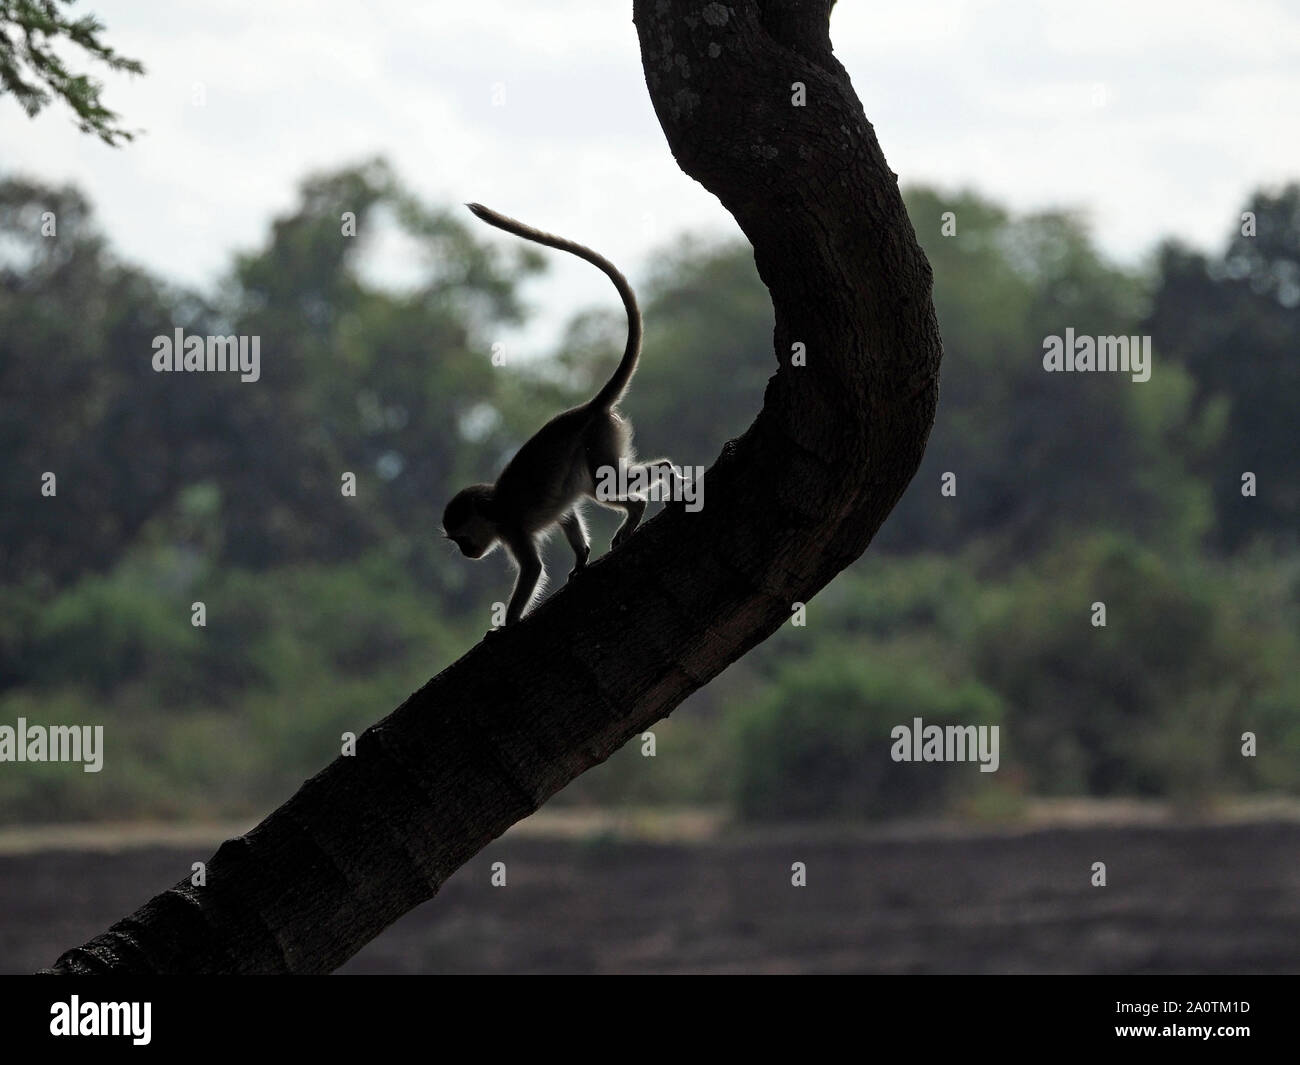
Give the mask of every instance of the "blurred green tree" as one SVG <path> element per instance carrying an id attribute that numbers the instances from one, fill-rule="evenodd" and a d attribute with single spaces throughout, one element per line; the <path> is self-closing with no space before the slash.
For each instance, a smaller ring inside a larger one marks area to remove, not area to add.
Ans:
<path id="1" fill-rule="evenodd" d="M 1231 551 L 1256 535 L 1280 538 L 1294 546 L 1300 525 L 1300 453 L 1297 436 L 1296 398 L 1300 390 L 1300 183 L 1274 191 L 1258 190 L 1246 206 L 1241 225 L 1218 256 L 1208 256 L 1169 241 L 1159 251 L 1159 280 L 1145 328 L 1155 335 L 1160 351 L 1185 366 L 1195 381 L 1194 404 L 1209 416 L 1227 423 L 1219 448 L 1191 455 L 1196 472 L 1213 486 L 1217 545 Z M 1242 496 L 1242 474 L 1248 471 L 1257 475 L 1257 497 Z"/>
<path id="2" fill-rule="evenodd" d="M 200 299 L 169 288 L 143 272 L 117 262 L 94 227 L 88 202 L 72 188 L 53 189 L 19 179 L 0 182 L 0 403 L 0 529 L 0 584 L 48 591 L 85 571 L 107 567 L 120 557 L 151 515 L 177 491 L 185 476 L 185 454 L 200 444 L 182 411 L 168 409 L 166 376 L 153 373 L 150 363 L 152 338 L 179 325 L 202 328 L 207 311 Z M 54 473 L 53 495 L 42 495 L 42 476 Z"/>
<path id="3" fill-rule="evenodd" d="M 1144 279 L 1104 262 L 1077 216 L 1055 211 L 1017 218 L 974 193 L 947 194 L 917 187 L 908 193 L 909 210 L 935 274 L 935 302 L 947 346 L 939 412 L 922 468 L 877 538 L 878 546 L 897 553 L 932 548 L 950 550 L 984 537 L 995 537 L 1009 560 L 1086 529 L 1120 526 L 1138 535 L 1188 547 L 1197 543 L 1210 521 L 1208 493 L 1186 470 L 1187 452 L 1209 447 L 1215 426 L 1193 419 L 1186 376 L 1159 361 L 1149 381 L 1137 384 L 1123 374 L 1049 374 L 1042 368 L 1043 340 L 1073 327 L 1078 335 L 1136 335 L 1146 291 Z M 957 474 L 957 496 L 940 497 L 940 480 L 945 471 Z M 950 210 L 956 217 L 956 234 L 942 236 L 942 215 Z"/>
<path id="4" fill-rule="evenodd" d="M 973 680 L 953 685 L 925 670 L 920 660 L 905 665 L 885 655 L 864 656 L 864 648 L 827 642 L 813 654 L 780 667 L 769 689 L 755 701 L 736 706 L 730 719 L 737 747 L 735 795 L 736 811 L 744 817 L 776 819 L 826 818 L 863 819 L 943 808 L 979 770 L 973 764 L 911 764 L 891 759 L 891 730 L 921 718 L 925 725 L 996 726 L 1003 715 L 998 697 Z"/>

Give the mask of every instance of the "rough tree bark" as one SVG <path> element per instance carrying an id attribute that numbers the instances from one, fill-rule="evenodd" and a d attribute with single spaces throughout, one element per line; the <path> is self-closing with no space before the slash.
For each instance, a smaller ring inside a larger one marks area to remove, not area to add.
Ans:
<path id="1" fill-rule="evenodd" d="M 57 972 L 325 972 L 338 966 L 399 917 L 432 896 L 451 873 L 579 774 L 599 763 L 768 636 L 863 551 L 911 479 L 921 458 L 936 406 L 941 345 L 931 298 L 931 276 L 896 185 L 845 71 L 832 54 L 828 23 L 832 0 L 635 0 L 634 13 L 649 93 L 680 168 L 718 196 L 746 232 L 775 308 L 775 351 L 779 365 L 754 425 L 726 447 L 705 478 L 705 508 L 696 514 L 670 508 L 514 627 L 475 647 L 359 738 L 355 757 L 338 758 L 247 835 L 223 843 L 209 863 L 205 888 L 183 881 L 55 964 Z M 806 349 L 806 366 L 790 364 L 796 342 Z M 792 105 L 795 82 L 805 85 L 806 106 Z M 708 396 L 682 395 L 682 403 L 709 403 Z"/>

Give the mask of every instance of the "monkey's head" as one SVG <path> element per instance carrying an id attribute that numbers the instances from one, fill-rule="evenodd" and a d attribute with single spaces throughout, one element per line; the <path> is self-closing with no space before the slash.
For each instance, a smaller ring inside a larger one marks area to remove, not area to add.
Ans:
<path id="1" fill-rule="evenodd" d="M 464 556 L 473 559 L 480 559 L 493 547 L 497 540 L 496 527 L 488 515 L 493 495 L 493 486 L 488 484 L 477 484 L 464 489 L 455 495 L 445 508 L 442 523 L 445 537 L 455 543 Z"/>

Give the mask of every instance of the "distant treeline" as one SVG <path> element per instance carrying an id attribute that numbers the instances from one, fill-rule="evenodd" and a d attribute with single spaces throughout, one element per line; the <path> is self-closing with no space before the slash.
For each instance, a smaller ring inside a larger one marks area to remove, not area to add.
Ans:
<path id="1" fill-rule="evenodd" d="M 306 179 L 297 206 L 208 293 L 191 292 L 121 261 L 103 239 L 80 192 L 12 178 L 0 185 L 0 720 L 104 726 L 104 768 L 0 763 L 0 818 L 11 821 L 251 815 L 280 800 L 339 751 L 341 733 L 364 729 L 480 637 L 506 584 L 500 564 L 466 565 L 439 536 L 440 507 L 462 483 L 490 478 L 510 451 L 550 413 L 590 391 L 618 357 L 624 324 L 616 306 L 575 317 L 557 355 L 540 363 L 493 365 L 493 343 L 526 318 L 519 287 L 546 262 L 533 250 L 493 240 L 454 211 L 422 204 L 378 161 Z M 999 816 L 1034 794 L 1149 795 L 1202 804 L 1227 793 L 1300 788 L 1300 566 L 1296 412 L 1300 367 L 1300 185 L 1254 195 L 1213 257 L 1167 242 L 1140 271 L 1106 262 L 1075 214 L 1015 215 L 975 194 L 912 189 L 908 207 L 932 264 L 945 352 L 938 417 L 921 471 L 867 554 L 784 629 L 657 727 L 654 757 L 638 741 L 569 787 L 561 801 L 643 804 L 729 803 L 740 816 L 861 818 L 944 807 Z M 628 401 L 641 451 L 704 466 L 753 419 L 774 366 L 771 307 L 747 246 L 677 241 L 638 278 L 647 322 L 645 357 Z M 892 763 L 889 732 L 919 716 L 927 722 L 1000 725 L 1001 767 Z M 1149 376 L 1044 372 L 1044 344 L 1065 334 L 1151 338 Z M 157 337 L 259 337 L 259 374 L 155 372 Z M 378 240 L 397 235 L 423 269 L 416 286 L 385 288 L 365 265 Z M 598 518 L 595 547 L 604 550 L 612 519 Z"/>

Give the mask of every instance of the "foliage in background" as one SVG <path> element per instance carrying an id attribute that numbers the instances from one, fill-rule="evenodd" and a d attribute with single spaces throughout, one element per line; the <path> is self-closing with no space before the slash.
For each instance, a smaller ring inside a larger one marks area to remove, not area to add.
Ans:
<path id="1" fill-rule="evenodd" d="M 1188 454 L 1190 469 L 1210 486 L 1215 508 L 1214 546 L 1233 551 L 1254 538 L 1282 539 L 1295 548 L 1300 527 L 1300 454 L 1294 398 L 1300 394 L 1300 184 L 1256 193 L 1245 208 L 1253 215 L 1253 236 L 1235 232 L 1221 255 L 1210 257 L 1169 241 L 1160 248 L 1158 282 L 1144 329 L 1160 337 L 1162 354 L 1185 367 L 1193 384 L 1192 405 L 1225 426 L 1216 449 Z M 1241 473 L 1254 471 L 1262 488 L 1252 500 L 1241 495 Z"/>
<path id="2" fill-rule="evenodd" d="M 1001 703 L 995 694 L 970 679 L 955 685 L 938 676 L 923 656 L 898 654 L 894 648 L 829 643 L 779 669 L 766 693 L 755 702 L 739 704 L 731 716 L 735 735 L 736 769 L 735 801 L 738 814 L 750 818 L 815 817 L 832 816 L 849 819 L 943 809 L 967 785 L 976 783 L 977 765 L 893 762 L 891 732 L 897 725 L 959 725 L 992 726 L 1001 722 Z"/>
<path id="3" fill-rule="evenodd" d="M 454 213 L 423 206 L 379 160 L 306 179 L 297 204 L 210 294 L 186 292 L 114 258 L 79 192 L 16 180 L 0 183 L 0 573 L 0 722 L 105 724 L 107 753 L 99 776 L 69 765 L 0 765 L 0 820 L 256 816 L 338 752 L 342 732 L 359 732 L 477 640 L 510 579 L 499 559 L 470 567 L 438 537 L 439 509 L 455 486 L 487 476 L 555 408 L 587 394 L 616 360 L 624 326 L 613 307 L 575 317 L 562 354 L 542 366 L 492 367 L 492 340 L 523 317 L 518 291 L 543 260 L 516 242 L 479 242 Z M 924 465 L 870 552 L 807 606 L 807 625 L 784 628 L 656 727 L 656 756 L 644 757 L 640 738 L 566 789 L 559 802 L 619 805 L 724 803 L 747 818 L 858 818 L 943 810 L 1005 812 L 1032 794 L 1150 795 L 1200 803 L 1233 792 L 1300 789 L 1300 640 L 1293 396 L 1299 191 L 1257 195 L 1261 244 L 1233 240 L 1221 260 L 1166 248 L 1152 277 L 1119 269 L 1101 259 L 1078 219 L 1063 213 L 1018 217 L 977 196 L 913 189 L 908 204 L 935 269 L 937 306 L 947 348 L 939 414 Z M 771 308 L 746 246 L 682 241 L 660 254 L 639 286 L 647 318 L 646 354 L 629 402 L 641 450 L 704 466 L 751 421 L 773 370 Z M 1043 337 L 1069 328 L 1090 334 L 1155 334 L 1152 380 L 1042 373 Z M 1000 770 L 890 762 L 889 729 L 917 717 L 928 723 L 1000 724 Z M 261 336 L 261 381 L 152 372 L 151 339 L 180 327 L 188 333 Z M 412 271 L 404 283 L 375 276 L 376 249 L 397 243 Z M 1260 473 L 1259 498 L 1240 497 L 1242 468 Z M 42 211 L 58 213 L 58 239 L 40 236 Z M 58 472 L 58 496 L 39 495 L 42 472 Z M 1244 731 L 1258 735 L 1258 758 L 1240 757 Z M 945 210 L 957 212 L 958 236 L 940 235 Z M 957 474 L 957 497 L 940 496 L 940 476 Z M 340 494 L 344 471 L 357 474 L 357 497 Z M 1096 601 L 1107 603 L 1107 627 L 1089 623 Z M 196 601 L 206 604 L 207 627 L 189 624 Z M 596 550 L 604 550 L 611 522 L 597 520 Z M 342 214 L 351 211 L 358 236 L 342 236 Z"/>

